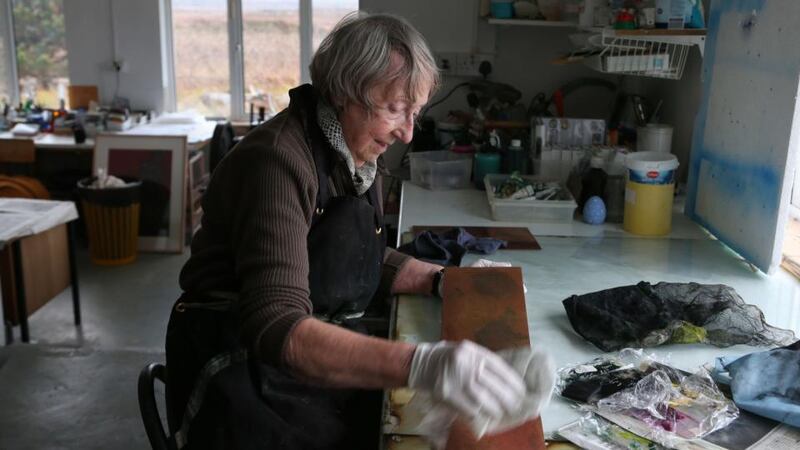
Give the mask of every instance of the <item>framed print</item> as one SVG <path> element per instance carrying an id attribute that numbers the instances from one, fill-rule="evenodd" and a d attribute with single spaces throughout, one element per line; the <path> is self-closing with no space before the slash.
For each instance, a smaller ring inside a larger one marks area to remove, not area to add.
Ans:
<path id="1" fill-rule="evenodd" d="M 182 252 L 184 247 L 184 235 L 186 187 L 186 136 L 162 136 L 102 134 L 97 136 L 94 157 L 94 173 L 99 168 L 105 168 L 110 176 L 135 178 L 142 181 L 141 202 L 138 247 L 140 251 L 165 252 Z"/>

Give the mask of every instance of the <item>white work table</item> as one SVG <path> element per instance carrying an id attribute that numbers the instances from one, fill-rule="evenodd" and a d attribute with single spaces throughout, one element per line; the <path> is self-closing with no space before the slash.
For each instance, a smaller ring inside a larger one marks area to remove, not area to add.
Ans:
<path id="1" fill-rule="evenodd" d="M 75 260 L 75 233 L 72 224 L 79 217 L 74 202 L 13 198 L 0 198 L 0 249 L 10 245 L 12 261 L 17 312 L 22 342 L 29 342 L 28 315 L 24 272 L 20 242 L 26 238 L 46 231 L 60 225 L 67 224 L 68 259 L 72 292 L 74 321 L 78 326 L 81 322 L 79 288 L 78 284 L 77 267 Z M 6 345 L 10 344 L 13 339 L 10 323 L 4 320 L 6 331 Z"/>
<path id="2" fill-rule="evenodd" d="M 216 124 L 213 120 L 189 124 L 157 123 L 142 124 L 121 132 L 105 132 L 109 134 L 138 135 L 179 136 L 186 136 L 189 149 L 196 149 L 201 147 L 211 139 Z M 73 135 L 62 135 L 50 133 L 39 133 L 32 138 L 36 147 L 42 149 L 89 150 L 93 150 L 95 143 L 94 138 L 87 138 L 84 143 L 76 144 Z M 10 132 L 0 132 L 0 139 L 29 139 L 32 137 L 15 136 Z"/>
<path id="3" fill-rule="evenodd" d="M 641 238 L 623 231 L 618 224 L 593 226 L 573 221 L 566 223 L 527 223 L 493 222 L 484 192 L 476 190 L 430 191 L 407 182 L 403 186 L 399 223 L 400 235 L 416 225 L 478 226 L 524 226 L 529 228 L 541 246 L 541 250 L 501 250 L 487 258 L 496 261 L 506 261 L 522 268 L 524 281 L 528 290 L 525 297 L 532 346 L 544 346 L 553 356 L 558 367 L 588 361 L 604 353 L 582 338 L 572 329 L 561 302 L 568 297 L 644 281 L 655 283 L 662 281 L 729 285 L 736 289 L 745 301 L 760 308 L 771 325 L 792 330 L 800 336 L 800 283 L 782 269 L 771 275 L 755 272 L 734 253 L 680 213 L 673 218 L 673 232 L 665 238 Z M 421 296 L 400 296 L 397 303 L 396 334 L 398 339 L 413 342 L 439 339 L 441 304 L 436 298 Z M 684 370 L 693 370 L 723 355 L 740 355 L 764 349 L 744 346 L 725 348 L 693 344 L 663 346 L 646 350 L 665 359 L 669 363 Z M 546 436 L 578 417 L 578 413 L 571 404 L 559 398 L 555 399 L 541 415 Z M 467 253 L 461 266 L 468 265 L 480 256 Z"/>

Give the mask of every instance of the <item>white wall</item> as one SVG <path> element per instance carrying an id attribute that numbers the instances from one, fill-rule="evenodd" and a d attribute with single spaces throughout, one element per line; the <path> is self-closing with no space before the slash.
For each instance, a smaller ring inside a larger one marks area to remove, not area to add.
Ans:
<path id="1" fill-rule="evenodd" d="M 159 24 L 159 2 L 164 0 L 70 0 L 64 2 L 66 35 L 69 66 L 70 84 L 93 84 L 99 87 L 101 102 L 109 104 L 115 94 L 129 99 L 133 108 L 163 110 L 164 92 L 161 47 L 161 34 Z M 115 72 L 110 68 L 116 54 L 117 59 L 126 62 L 126 69 L 119 73 L 119 83 L 117 87 Z"/>

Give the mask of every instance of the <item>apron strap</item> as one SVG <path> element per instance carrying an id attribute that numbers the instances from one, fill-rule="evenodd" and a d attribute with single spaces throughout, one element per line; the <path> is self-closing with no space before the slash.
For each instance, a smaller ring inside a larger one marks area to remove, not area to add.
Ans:
<path id="1" fill-rule="evenodd" d="M 369 201 L 373 208 L 375 218 L 376 234 L 381 234 L 383 231 L 384 223 L 382 214 L 382 210 L 380 200 L 377 193 L 376 182 L 368 189 Z"/>
<path id="2" fill-rule="evenodd" d="M 174 435 L 176 446 L 179 450 L 187 444 L 189 429 L 192 421 L 199 411 L 203 402 L 209 384 L 212 378 L 218 373 L 224 369 L 236 363 L 248 360 L 248 352 L 244 348 L 233 352 L 226 352 L 216 356 L 207 362 L 199 374 L 193 390 L 186 407 L 181 427 Z"/>

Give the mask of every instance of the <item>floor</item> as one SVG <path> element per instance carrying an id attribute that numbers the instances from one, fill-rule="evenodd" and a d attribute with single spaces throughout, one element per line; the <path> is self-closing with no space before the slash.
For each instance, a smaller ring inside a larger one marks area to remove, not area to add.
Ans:
<path id="1" fill-rule="evenodd" d="M 14 344 L 0 348 L 0 449 L 148 449 L 149 445 L 139 415 L 136 384 L 139 371 L 149 362 L 164 362 L 163 343 L 170 309 L 179 292 L 177 281 L 180 269 L 189 254 L 177 255 L 141 254 L 135 264 L 113 268 L 92 265 L 84 249 L 78 256 L 83 325 L 77 328 L 72 321 L 71 293 L 68 289 L 30 317 L 31 344 L 21 344 L 17 327 Z"/>

